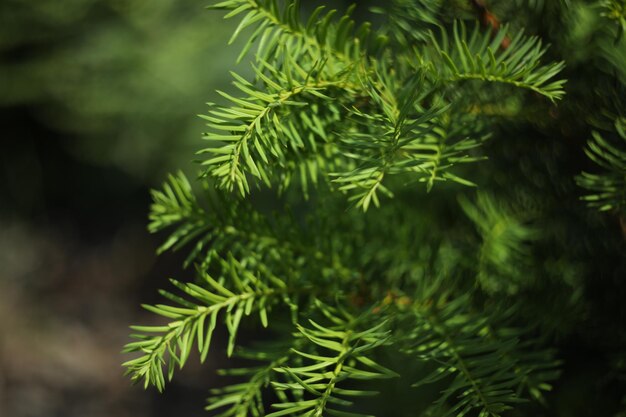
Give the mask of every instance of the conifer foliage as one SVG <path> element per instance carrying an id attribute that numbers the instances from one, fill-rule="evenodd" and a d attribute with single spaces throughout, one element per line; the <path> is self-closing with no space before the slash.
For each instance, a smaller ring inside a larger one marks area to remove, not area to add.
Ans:
<path id="1" fill-rule="evenodd" d="M 204 116 L 208 129 L 198 153 L 200 174 L 194 186 L 183 173 L 171 175 L 161 189 L 153 192 L 149 231 L 169 234 L 159 251 L 186 250 L 184 279 L 171 279 L 171 288 L 160 292 L 166 303 L 143 306 L 162 318 L 159 325 L 132 326 L 134 339 L 124 349 L 138 354 L 123 364 L 132 379 L 162 391 L 175 372 L 196 356 L 204 363 L 222 349 L 256 365 L 220 371 L 240 382 L 211 389 L 206 409 L 215 416 L 313 416 L 406 415 L 499 417 L 527 411 L 542 416 L 563 363 L 557 345 L 587 318 L 581 313 L 588 270 L 581 263 L 602 256 L 609 260 L 623 244 L 617 232 L 605 253 L 593 252 L 587 238 L 579 245 L 567 237 L 572 224 L 585 237 L 579 218 L 606 215 L 584 205 L 623 216 L 626 205 L 626 127 L 619 94 L 578 119 L 584 100 L 568 104 L 567 85 L 579 96 L 623 88 L 619 69 L 608 71 L 593 89 L 582 88 L 574 70 L 567 73 L 567 58 L 575 55 L 562 37 L 544 40 L 534 23 L 525 28 L 521 15 L 562 23 L 583 11 L 606 21 L 595 54 L 622 40 L 626 6 L 618 1 L 604 1 L 583 10 L 585 2 L 397 0 L 337 9 L 295 0 L 225 0 L 209 7 L 237 21 L 231 41 L 243 46 L 238 60 L 251 62 L 250 72 L 232 73 L 233 87 L 217 93 Z M 584 172 L 564 168 L 561 142 L 570 119 L 591 137 L 585 150 L 591 161 L 576 157 Z M 385 404 L 387 380 L 400 380 L 417 393 L 414 403 Z M 626 50 L 613 51 L 593 62 L 620 62 Z M 618 333 L 612 343 L 618 356 L 626 337 Z M 226 342 L 212 341 L 216 328 L 226 330 Z M 259 328 L 259 341 L 252 341 L 243 328 Z M 602 117 L 602 128 L 586 128 Z M 611 229 L 598 219 L 594 227 Z"/>

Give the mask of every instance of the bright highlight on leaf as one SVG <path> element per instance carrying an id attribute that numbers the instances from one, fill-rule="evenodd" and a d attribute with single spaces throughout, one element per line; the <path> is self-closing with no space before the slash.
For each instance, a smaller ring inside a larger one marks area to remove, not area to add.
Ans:
<path id="1" fill-rule="evenodd" d="M 139 340 L 125 345 L 124 352 L 143 352 L 142 356 L 123 363 L 127 368 L 127 373 L 132 375 L 133 380 L 143 379 L 145 388 L 152 383 L 160 392 L 164 389 L 166 378 L 171 381 L 176 366 L 182 368 L 188 359 L 192 349 L 196 346 L 202 363 L 206 360 L 214 331 L 219 317 L 223 317 L 229 336 L 227 351 L 230 357 L 234 349 L 236 337 L 241 320 L 256 311 L 263 323 L 267 323 L 268 310 L 276 297 L 285 292 L 285 284 L 274 277 L 266 277 L 266 283 L 233 259 L 219 261 L 223 273 L 229 276 L 233 286 L 232 291 L 206 273 L 201 272 L 202 284 L 182 283 L 172 279 L 171 283 L 181 292 L 182 296 L 163 290 L 159 292 L 173 304 L 144 305 L 143 307 L 156 314 L 172 320 L 165 326 L 131 326 L 133 330 L 142 332 L 131 336 Z"/>

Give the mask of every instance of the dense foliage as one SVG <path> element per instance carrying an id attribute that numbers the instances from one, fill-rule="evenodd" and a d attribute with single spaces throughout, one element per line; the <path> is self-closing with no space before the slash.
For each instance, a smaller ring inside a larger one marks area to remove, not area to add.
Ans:
<path id="1" fill-rule="evenodd" d="M 625 42 L 626 4 L 622 1 L 526 1 L 396 0 L 338 10 L 296 1 L 262 0 L 225 0 L 212 6 L 239 20 L 231 41 L 245 39 L 239 60 L 252 60 L 250 77 L 232 72 L 234 91 L 218 91 L 219 104 L 210 103 L 205 119 L 209 128 L 198 161 L 202 169 L 195 188 L 182 173 L 174 175 L 153 196 L 150 231 L 170 231 L 160 251 L 187 249 L 185 280 L 171 280 L 172 288 L 160 291 L 169 303 L 143 306 L 168 320 L 159 325 L 139 326 L 125 350 L 141 354 L 124 364 L 132 378 L 161 390 L 196 349 L 203 363 L 209 356 L 213 331 L 224 325 L 228 335 L 226 352 L 253 361 L 258 365 L 224 370 L 240 381 L 211 391 L 207 409 L 222 416 L 353 416 L 365 414 L 415 416 L 581 415 L 572 407 L 555 404 L 551 387 L 566 384 L 571 345 L 598 355 L 596 376 L 624 389 L 624 327 L 626 204 Z M 594 408 L 600 416 L 619 413 L 619 391 L 608 390 Z M 264 328 L 258 344 L 242 348 L 237 336 L 242 325 Z"/>

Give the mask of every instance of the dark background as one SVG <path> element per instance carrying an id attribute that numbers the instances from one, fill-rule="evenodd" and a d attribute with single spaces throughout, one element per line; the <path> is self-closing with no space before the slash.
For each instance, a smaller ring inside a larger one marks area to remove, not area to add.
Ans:
<path id="1" fill-rule="evenodd" d="M 215 88 L 226 88 L 238 49 L 225 47 L 235 22 L 224 22 L 221 14 L 203 9 L 207 2 L 166 0 L 153 1 L 41 0 L 36 2 L 4 0 L 0 3 L 0 292 L 0 417 L 84 416 L 184 416 L 206 415 L 203 406 L 213 372 L 203 369 L 193 359 L 164 395 L 132 385 L 128 377 L 123 376 L 121 347 L 128 341 L 128 325 L 152 319 L 138 304 L 153 301 L 168 276 L 180 276 L 180 260 L 176 255 L 154 256 L 162 236 L 150 236 L 146 230 L 150 188 L 159 185 L 168 172 L 181 168 L 193 173 L 193 152 L 202 145 L 199 140 L 204 124 L 195 115 L 203 112 Z M 212 367 L 221 366 L 218 357 Z"/>

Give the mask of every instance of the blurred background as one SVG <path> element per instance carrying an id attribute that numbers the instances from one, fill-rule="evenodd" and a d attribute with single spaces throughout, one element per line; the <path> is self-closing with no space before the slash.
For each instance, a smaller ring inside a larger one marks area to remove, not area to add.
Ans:
<path id="1" fill-rule="evenodd" d="M 167 277 L 179 274 L 181 262 L 173 256 L 154 257 L 160 238 L 146 233 L 149 190 L 164 180 L 167 172 L 181 168 L 193 173 L 192 158 L 205 124 L 194 115 L 202 113 L 215 88 L 227 86 L 238 49 L 225 47 L 235 22 L 222 20 L 222 14 L 205 11 L 206 1 L 90 0 L 1 0 L 0 5 L 0 118 L 2 126 L 0 156 L 0 417 L 144 416 L 207 415 L 203 408 L 211 371 L 201 370 L 193 360 L 164 396 L 132 384 L 123 376 L 121 348 L 128 340 L 128 324 L 147 321 L 138 303 L 151 301 Z"/>

